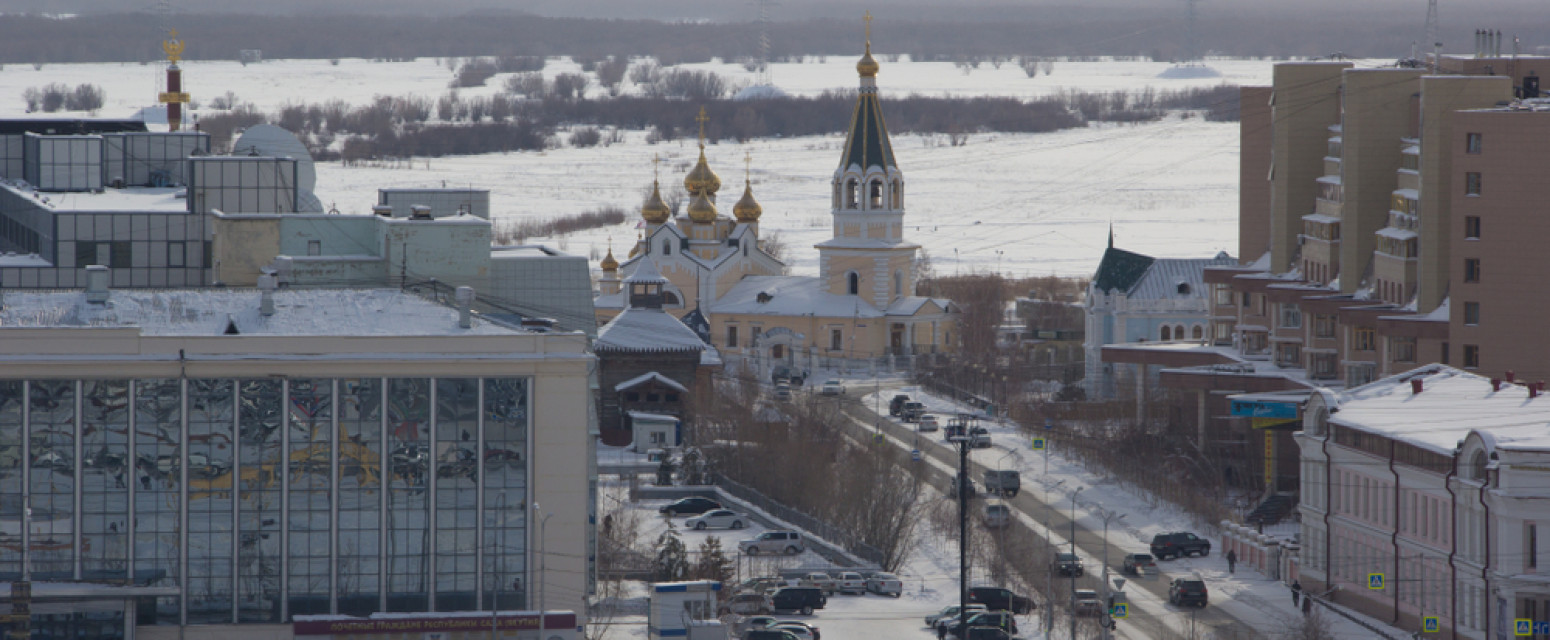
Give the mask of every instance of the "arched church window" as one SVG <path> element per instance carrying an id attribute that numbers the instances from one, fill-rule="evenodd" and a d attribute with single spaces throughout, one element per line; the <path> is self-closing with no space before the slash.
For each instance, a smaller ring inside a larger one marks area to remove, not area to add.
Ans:
<path id="1" fill-rule="evenodd" d="M 670 291 L 663 291 L 662 296 L 664 306 L 665 305 L 682 305 L 681 301 L 677 295 Z"/>
<path id="2" fill-rule="evenodd" d="M 858 182 L 853 179 L 846 182 L 846 208 L 851 209 L 856 209 L 858 205 Z"/>
<path id="3" fill-rule="evenodd" d="M 672 246 L 671 239 L 665 239 L 662 244 L 662 249 L 663 255 L 671 255 L 672 251 Z"/>
<path id="4" fill-rule="evenodd" d="M 1483 482 L 1487 481 L 1487 455 L 1484 449 L 1476 451 L 1471 458 L 1470 465 L 1470 478 L 1476 481 Z"/>
<path id="5" fill-rule="evenodd" d="M 894 297 L 903 297 L 903 276 L 902 271 L 896 271 L 894 274 Z"/>
<path id="6" fill-rule="evenodd" d="M 869 194 L 869 208 L 874 209 L 881 209 L 883 200 L 882 198 L 883 184 L 881 180 L 874 180 L 870 183 Z"/>
<path id="7" fill-rule="evenodd" d="M 859 274 L 853 272 L 847 273 L 847 293 L 850 295 L 859 295 Z"/>
<path id="8" fill-rule="evenodd" d="M 1197 340 L 1203 339 L 1203 327 L 1197 324 L 1192 327 L 1192 339 Z"/>
<path id="9" fill-rule="evenodd" d="M 1171 328 L 1167 326 L 1162 326 L 1160 330 L 1160 339 L 1163 341 L 1167 341 L 1171 340 Z"/>
<path id="10" fill-rule="evenodd" d="M 1178 340 L 1184 340 L 1186 335 L 1183 325 L 1175 325 L 1174 332 L 1175 338 Z"/>

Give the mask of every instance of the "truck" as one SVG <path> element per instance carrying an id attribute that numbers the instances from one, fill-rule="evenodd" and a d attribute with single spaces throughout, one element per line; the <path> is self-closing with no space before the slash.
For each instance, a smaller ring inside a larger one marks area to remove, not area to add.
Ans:
<path id="1" fill-rule="evenodd" d="M 985 490 L 989 493 L 1006 497 L 1015 497 L 1020 489 L 1020 473 L 1015 470 L 985 470 L 983 476 L 983 483 Z"/>

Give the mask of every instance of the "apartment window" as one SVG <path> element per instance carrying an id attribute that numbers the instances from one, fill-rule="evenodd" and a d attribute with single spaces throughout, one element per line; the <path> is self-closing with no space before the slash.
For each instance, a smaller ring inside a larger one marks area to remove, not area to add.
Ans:
<path id="1" fill-rule="evenodd" d="M 1479 216 L 1465 216 L 1464 220 L 1465 230 L 1465 238 L 1472 239 L 1480 239 L 1480 233 L 1481 221 Z"/>
<path id="2" fill-rule="evenodd" d="M 1450 364 L 1450 343 L 1445 341 L 1441 343 L 1440 350 L 1440 364 Z"/>
<path id="3" fill-rule="evenodd" d="M 661 444 L 665 443 L 665 433 L 656 431 L 650 432 L 650 444 Z"/>
<path id="4" fill-rule="evenodd" d="M 830 350 L 838 351 L 843 349 L 842 330 L 838 329 L 831 330 Z"/>
<path id="5" fill-rule="evenodd" d="M 728 326 L 727 329 L 726 342 L 726 346 L 730 348 L 735 348 L 738 344 L 738 326 Z"/>
<path id="6" fill-rule="evenodd" d="M 1330 339 L 1336 337 L 1336 317 L 1331 314 L 1315 314 L 1314 334 L 1316 338 L 1321 338 Z"/>
<path id="7" fill-rule="evenodd" d="M 655 403 L 660 401 L 660 395 L 657 393 L 646 393 L 646 401 L 648 402 Z"/>
<path id="8" fill-rule="evenodd" d="M 1242 297 L 1241 306 L 1246 308 L 1250 307 L 1250 294 L 1247 292 L 1243 292 Z"/>
<path id="9" fill-rule="evenodd" d="M 1478 302 L 1464 302 L 1464 324 L 1468 326 L 1477 326 L 1480 322 L 1480 306 Z"/>
<path id="10" fill-rule="evenodd" d="M 1360 351 L 1370 351 L 1376 349 L 1376 340 L 1375 329 L 1371 328 L 1356 328 L 1353 333 L 1353 350 Z"/>
<path id="11" fill-rule="evenodd" d="M 1300 328 L 1302 325 L 1302 315 L 1299 308 L 1294 304 L 1284 303 L 1280 305 L 1281 313 L 1281 328 Z"/>
<path id="12" fill-rule="evenodd" d="M 1537 525 L 1534 523 L 1527 523 L 1525 534 L 1525 555 L 1526 567 L 1530 569 L 1537 569 Z"/>
<path id="13" fill-rule="evenodd" d="M 1481 183 L 1482 181 L 1480 172 L 1466 172 L 1465 179 L 1465 194 L 1473 196 L 1481 195 Z"/>
<path id="14" fill-rule="evenodd" d="M 1478 345 L 1463 345 L 1463 366 L 1467 369 L 1475 369 L 1479 367 L 1479 349 Z"/>
<path id="15" fill-rule="evenodd" d="M 1480 281 L 1481 269 L 1480 259 L 1476 258 L 1466 258 L 1464 261 L 1463 278 L 1465 283 L 1477 283 Z"/>
<path id="16" fill-rule="evenodd" d="M 308 243 L 308 256 L 321 256 L 321 241 L 317 240 L 310 240 Z"/>
<path id="17" fill-rule="evenodd" d="M 625 400 L 628 402 L 638 402 L 640 399 L 640 394 L 637 392 L 627 392 L 625 395 Z"/>
<path id="18" fill-rule="evenodd" d="M 1215 304 L 1222 306 L 1232 305 L 1233 299 L 1231 288 L 1224 286 L 1218 285 L 1214 287 L 1215 291 Z"/>
<path id="19" fill-rule="evenodd" d="M 1466 134 L 1466 153 L 1471 154 L 1480 154 L 1482 149 L 1482 134 L 1472 132 Z"/>
<path id="20" fill-rule="evenodd" d="M 1412 337 L 1394 337 L 1390 339 L 1390 345 L 1392 356 L 1392 361 L 1399 363 L 1415 363 L 1416 339 Z"/>

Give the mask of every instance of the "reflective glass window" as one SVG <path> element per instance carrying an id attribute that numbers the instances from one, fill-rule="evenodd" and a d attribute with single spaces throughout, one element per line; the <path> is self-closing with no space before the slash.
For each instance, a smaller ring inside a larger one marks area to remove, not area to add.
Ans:
<path id="1" fill-rule="evenodd" d="M 30 441 L 31 563 L 35 580 L 70 580 L 74 574 L 73 535 L 75 472 L 75 406 L 76 382 L 72 380 L 38 380 L 30 383 L 29 424 Z"/>
<path id="2" fill-rule="evenodd" d="M 432 569 L 429 543 L 430 525 L 428 496 L 431 450 L 430 417 L 430 380 L 422 378 L 388 380 L 387 405 L 389 466 L 388 507 L 386 512 L 388 568 L 387 574 L 388 611 L 427 611 Z"/>
<path id="3" fill-rule="evenodd" d="M 485 605 L 497 604 L 503 610 L 527 608 L 527 585 L 521 580 L 526 568 L 526 517 L 527 480 L 528 380 L 521 378 L 484 379 L 484 505 L 483 520 L 485 536 L 484 581 Z"/>
<path id="4" fill-rule="evenodd" d="M 128 443 L 129 433 L 129 380 L 87 380 L 82 383 L 83 394 L 81 435 L 82 453 L 80 481 L 82 485 L 82 577 L 87 580 L 121 580 L 127 575 L 129 534 L 128 491 L 130 476 Z"/>
<path id="5" fill-rule="evenodd" d="M 174 460 L 169 472 L 177 475 L 180 464 L 186 464 L 187 493 L 188 497 L 187 514 L 188 601 L 186 606 L 189 624 L 231 622 L 233 615 L 233 507 L 231 474 L 235 460 L 235 443 L 233 437 L 235 400 L 233 380 L 224 379 L 192 379 L 187 381 L 188 427 L 188 448 L 182 461 Z"/>
<path id="6" fill-rule="evenodd" d="M 21 381 L 0 381 L 0 518 L 12 521 L 20 521 L 22 514 L 22 459 L 24 452 L 22 437 L 23 415 L 25 400 L 23 393 L 24 385 Z M 21 557 L 19 540 L 11 544 L 0 545 L 0 574 L 8 580 L 21 575 Z M 6 534 L 13 537 L 18 531 Z"/>
<path id="7" fill-rule="evenodd" d="M 337 578 L 338 613 L 355 616 L 366 616 L 380 610 L 381 563 L 378 555 L 381 549 L 382 497 L 381 487 L 384 471 L 382 451 L 383 420 L 382 403 L 382 380 L 372 378 L 338 380 L 338 403 L 340 436 L 338 443 L 339 474 L 337 498 L 339 503 Z"/>
<path id="8" fill-rule="evenodd" d="M 328 379 L 295 379 L 289 381 L 289 403 L 288 407 L 290 490 L 288 535 L 290 540 L 288 549 L 290 615 L 329 614 L 331 547 L 331 473 L 333 442 L 333 412 L 332 381 Z"/>
<path id="9" fill-rule="evenodd" d="M 478 608 L 474 595 L 477 575 L 478 519 L 477 500 L 479 389 L 479 379 L 444 378 L 436 380 L 436 562 L 437 611 L 473 610 Z"/>
<path id="10" fill-rule="evenodd" d="M 180 381 L 175 379 L 135 380 L 134 386 L 135 406 L 134 453 L 135 457 L 134 579 L 136 584 L 154 586 L 177 586 L 180 573 L 179 556 L 181 485 L 177 468 L 180 457 L 182 402 Z M 179 610 L 177 597 L 157 598 L 154 607 L 142 606 L 137 617 L 139 624 L 177 623 Z"/>
<path id="11" fill-rule="evenodd" d="M 239 459 L 238 564 L 237 573 L 240 622 L 280 622 L 282 544 L 281 540 L 282 494 L 282 388 L 279 380 L 263 379 L 239 381 Z"/>

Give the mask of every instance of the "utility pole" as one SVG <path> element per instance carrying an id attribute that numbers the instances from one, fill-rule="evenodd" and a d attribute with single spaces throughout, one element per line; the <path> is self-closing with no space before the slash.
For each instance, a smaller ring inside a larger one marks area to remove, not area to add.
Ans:
<path id="1" fill-rule="evenodd" d="M 955 489 L 958 502 L 960 545 L 960 589 L 959 630 L 967 638 L 967 588 L 968 555 L 967 520 L 968 481 L 967 467 L 970 444 L 968 436 L 968 421 L 961 415 L 949 422 L 956 422 L 958 429 L 949 440 L 959 451 L 959 466 Z"/>
<path id="2" fill-rule="evenodd" d="M 1101 626 L 1104 640 L 1111 638 L 1110 627 L 1108 623 L 1111 611 L 1106 611 L 1111 606 L 1110 602 L 1109 569 L 1108 565 L 1107 532 L 1110 521 L 1116 522 L 1125 518 L 1125 514 L 1117 514 L 1111 511 L 1104 511 L 1102 518 L 1104 525 L 1103 535 L 1102 574 L 1103 589 L 1101 594 L 1103 606 L 1106 610 L 1101 619 L 1106 623 Z"/>
<path id="3" fill-rule="evenodd" d="M 1070 600 L 1071 604 L 1070 615 L 1070 636 L 1073 640 L 1077 639 L 1076 602 L 1076 572 L 1072 570 L 1070 578 L 1071 590 Z M 1072 554 L 1076 554 L 1077 550 L 1076 539 L 1076 509 L 1078 497 L 1083 488 L 1078 486 L 1072 493 L 1072 508 L 1070 521 L 1071 527 L 1071 536 L 1070 541 Z"/>

